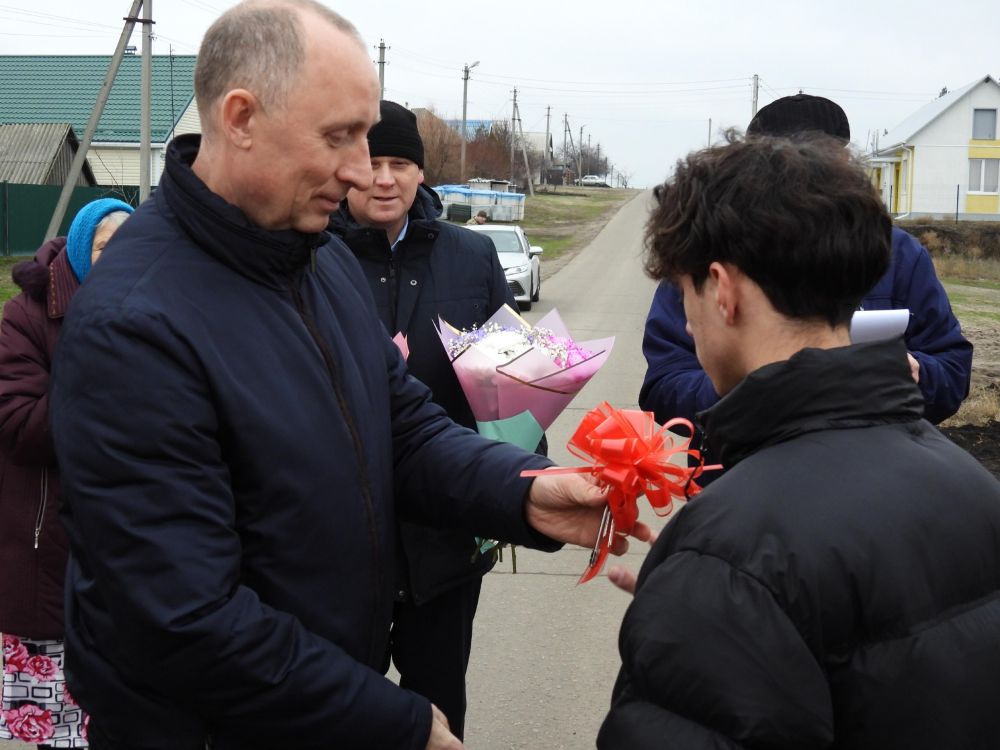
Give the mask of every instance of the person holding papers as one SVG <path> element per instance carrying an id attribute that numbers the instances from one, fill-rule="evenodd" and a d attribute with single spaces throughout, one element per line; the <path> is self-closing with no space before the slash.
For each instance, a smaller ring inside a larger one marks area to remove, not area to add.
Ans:
<path id="1" fill-rule="evenodd" d="M 924 398 L 923 416 L 934 424 L 954 415 L 969 392 L 973 346 L 962 334 L 960 324 L 953 314 L 946 292 L 937 277 L 928 251 L 912 236 L 895 226 L 891 230 L 891 256 L 889 268 L 861 300 L 860 310 L 909 309 L 910 317 L 904 336 L 911 372 Z M 638 400 L 642 409 L 654 412 L 659 422 L 675 417 L 694 418 L 696 414 L 712 406 L 720 397 L 695 356 L 694 342 L 686 328 L 687 323 L 678 288 L 667 280 L 656 291 L 646 323 L 643 348 L 648 367 Z M 781 98 L 761 109 L 747 127 L 748 136 L 791 136 L 807 132 L 821 132 L 847 144 L 851 135 L 846 115 L 836 103 L 821 97 L 802 94 Z M 707 462 L 714 463 L 712 456 L 705 456 Z M 712 472 L 703 476 L 710 481 Z"/>

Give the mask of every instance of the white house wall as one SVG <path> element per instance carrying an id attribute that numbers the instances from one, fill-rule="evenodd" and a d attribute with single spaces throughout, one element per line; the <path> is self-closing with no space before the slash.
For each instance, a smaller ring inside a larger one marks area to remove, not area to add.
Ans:
<path id="1" fill-rule="evenodd" d="M 201 128 L 196 99 L 193 98 L 179 119 L 173 133 L 169 135 L 171 140 L 176 135 L 190 134 L 189 133 L 201 134 Z M 159 157 L 155 163 L 156 165 L 157 175 L 161 174 L 165 167 L 165 159 L 166 153 L 165 149 L 160 151 Z"/>
<path id="2" fill-rule="evenodd" d="M 201 129 L 196 99 L 192 99 L 189 105 L 178 121 L 174 134 L 179 135 L 187 133 L 201 133 Z"/>
<path id="3" fill-rule="evenodd" d="M 140 158 L 138 144 L 128 143 L 115 144 L 94 143 L 89 152 L 89 158 L 98 185 L 108 186 L 121 185 L 139 186 Z M 193 98 L 178 121 L 174 134 L 195 133 L 201 132 L 196 102 Z M 151 185 L 157 185 L 164 169 L 165 159 L 165 150 L 162 144 L 153 144 L 151 151 Z"/>
<path id="4" fill-rule="evenodd" d="M 93 145 L 87 154 L 98 185 L 107 186 L 116 186 L 121 185 L 138 186 L 140 181 L 140 154 L 138 145 L 124 144 L 119 146 Z M 162 148 L 154 146 L 151 151 L 151 184 L 156 185 L 162 172 Z"/>
<path id="5" fill-rule="evenodd" d="M 912 202 L 908 199 L 906 187 L 902 188 L 900 207 L 901 212 L 908 210 L 915 214 L 953 215 L 955 211 L 957 185 L 959 212 L 965 212 L 968 177 L 968 160 L 974 109 L 1000 109 L 1000 87 L 988 82 L 975 88 L 913 137 L 910 142 L 916 152 Z"/>

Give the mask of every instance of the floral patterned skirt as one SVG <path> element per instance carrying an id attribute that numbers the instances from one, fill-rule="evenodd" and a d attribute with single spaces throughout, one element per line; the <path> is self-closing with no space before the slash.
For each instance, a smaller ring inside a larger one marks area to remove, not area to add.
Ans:
<path id="1" fill-rule="evenodd" d="M 3 633 L 3 678 L 0 696 L 0 739 L 14 740 L 57 748 L 87 748 L 87 724 L 89 720 L 67 690 L 63 673 L 64 643 L 58 640 L 33 640 Z"/>

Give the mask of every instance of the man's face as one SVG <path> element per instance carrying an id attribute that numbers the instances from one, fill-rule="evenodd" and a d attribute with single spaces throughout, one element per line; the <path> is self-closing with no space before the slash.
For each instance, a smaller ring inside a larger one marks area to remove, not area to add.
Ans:
<path id="1" fill-rule="evenodd" d="M 366 133 L 379 117 L 379 92 L 377 79 L 365 52 L 351 37 L 326 23 L 308 16 L 303 18 L 306 56 L 299 77 L 289 90 L 285 107 L 272 106 L 269 110 L 256 112 L 252 128 L 252 145 L 248 154 L 249 174 L 244 176 L 245 209 L 254 221 L 266 229 L 292 229 L 309 233 L 322 231 L 350 189 L 367 190 L 372 184 Z"/>
<path id="2" fill-rule="evenodd" d="M 687 331 L 694 339 L 697 358 L 719 394 L 724 396 L 747 374 L 739 371 L 739 357 L 730 336 L 735 332 L 725 324 L 725 317 L 720 311 L 716 293 L 717 284 L 711 276 L 705 281 L 700 291 L 696 291 L 690 276 L 686 275 L 680 278 L 679 283 L 683 296 L 683 304 L 687 321 Z"/>
<path id="3" fill-rule="evenodd" d="M 373 178 L 371 186 L 364 190 L 355 188 L 349 191 L 347 198 L 351 214 L 360 224 L 385 229 L 392 237 L 398 234 L 405 222 L 405 217 L 413 203 L 419 186 L 424 180 L 423 170 L 410 160 L 400 157 L 380 156 L 372 158 L 370 162 Z"/>

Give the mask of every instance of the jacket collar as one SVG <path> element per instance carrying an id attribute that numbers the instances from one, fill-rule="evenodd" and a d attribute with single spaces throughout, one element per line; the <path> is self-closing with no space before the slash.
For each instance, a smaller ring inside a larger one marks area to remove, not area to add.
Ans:
<path id="1" fill-rule="evenodd" d="M 65 252 L 59 252 L 49 265 L 49 287 L 47 297 L 47 313 L 49 318 L 56 319 L 64 317 L 72 297 L 80 285 L 69 263 L 68 257 Z"/>
<path id="2" fill-rule="evenodd" d="M 281 289 L 287 288 L 292 278 L 306 266 L 314 249 L 326 242 L 326 233 L 308 234 L 292 230 L 269 231 L 253 224 L 243 211 L 211 191 L 191 169 L 200 145 L 200 135 L 182 135 L 174 139 L 168 147 L 165 169 L 156 197 L 166 202 L 185 231 L 202 250 L 246 277 L 265 286 Z"/>
<path id="3" fill-rule="evenodd" d="M 803 349 L 786 361 L 770 364 L 750 374 L 717 404 L 697 416 L 703 426 L 709 450 L 728 469 L 757 450 L 807 433 L 832 429 L 845 429 L 918 420 L 923 414 L 923 399 L 911 376 L 903 339 L 855 345 L 832 349 Z"/>

